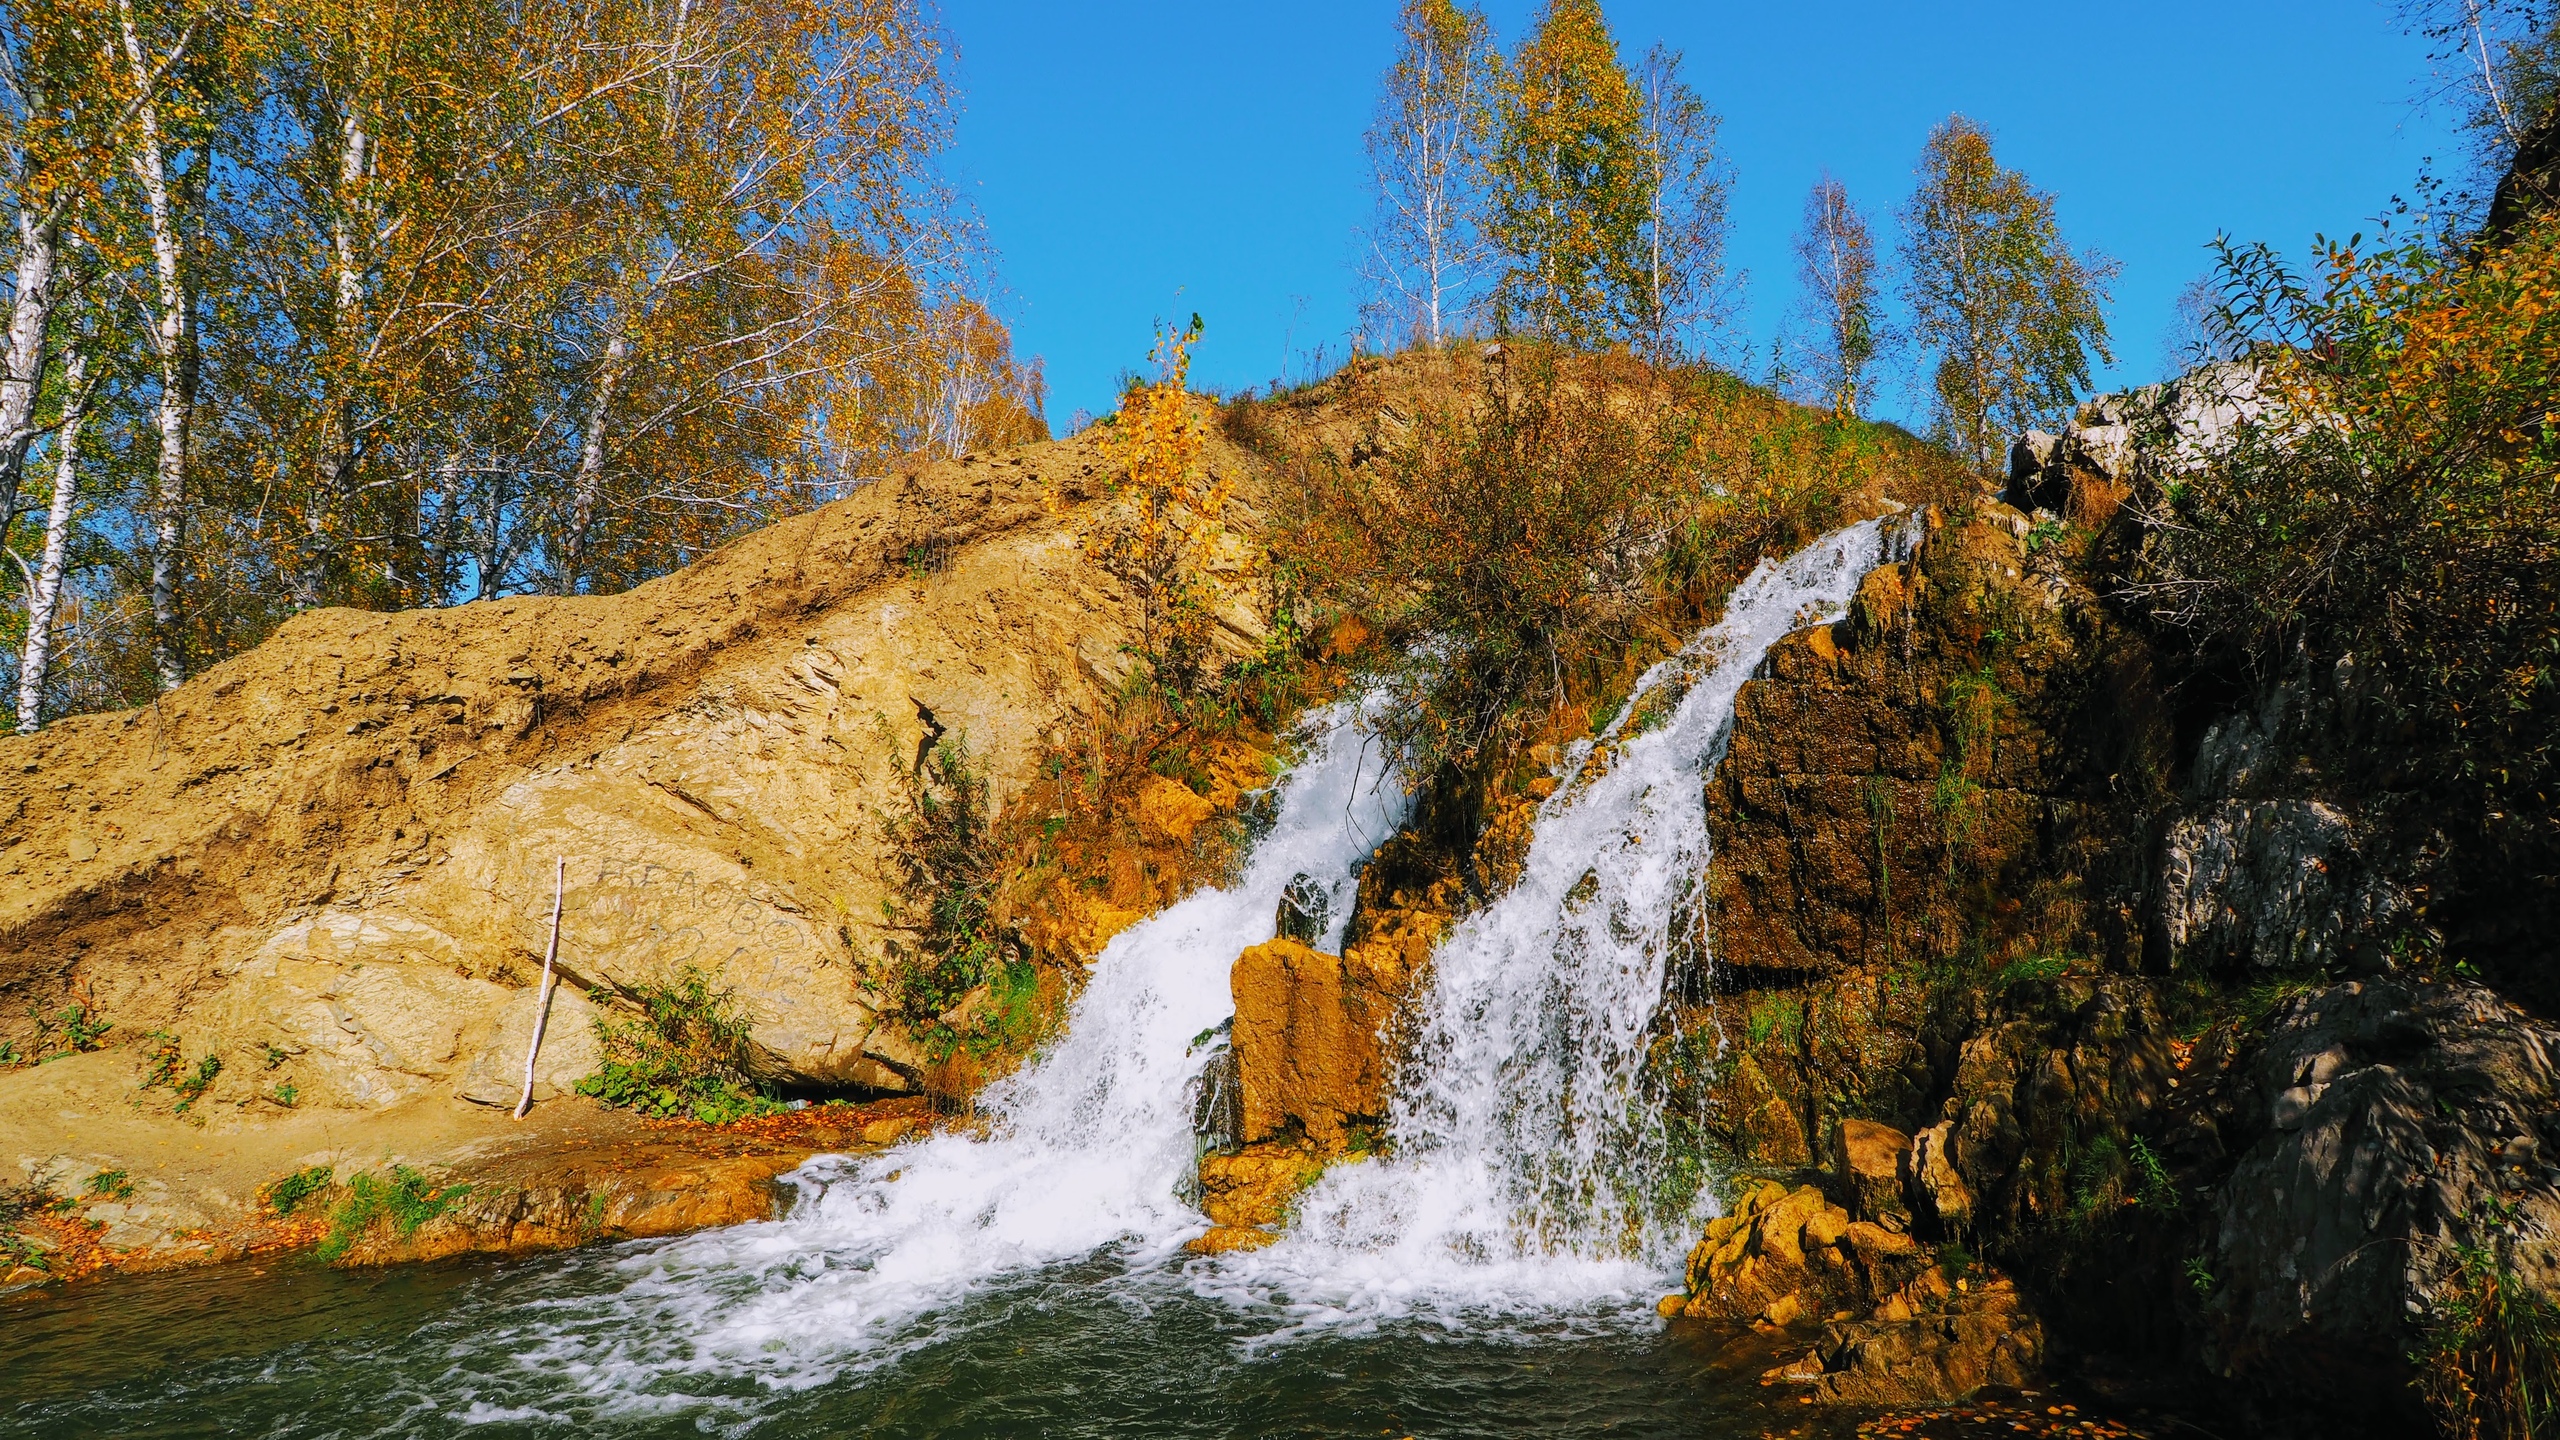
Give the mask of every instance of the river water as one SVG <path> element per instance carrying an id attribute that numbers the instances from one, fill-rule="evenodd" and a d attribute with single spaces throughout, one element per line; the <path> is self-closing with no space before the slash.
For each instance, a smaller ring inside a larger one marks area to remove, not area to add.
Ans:
<path id="1" fill-rule="evenodd" d="M 0 1307 L 0 1435 L 1672 1435 L 1754 1435 L 1808 1419 L 1755 1381 L 1768 1358 L 1654 1317 L 1712 1201 L 1670 1153 L 1642 1074 L 1676 940 L 1690 925 L 1708 851 L 1703 792 L 1743 683 L 1784 633 L 1836 617 L 1868 568 L 1908 546 L 1904 527 L 1872 521 L 1834 534 L 1745 580 L 1720 621 L 1643 677 L 1618 718 L 1563 759 L 1517 886 L 1460 924 L 1436 956 L 1390 1116 L 1388 1157 L 1335 1167 L 1304 1199 L 1289 1238 L 1265 1250 L 1202 1260 L 1180 1248 L 1206 1224 L 1180 1197 L 1195 1158 L 1189 1086 L 1231 1005 L 1226 976 L 1236 953 L 1271 936 L 1282 891 L 1295 881 L 1329 889 L 1336 946 L 1362 860 L 1401 823 L 1406 797 L 1348 704 L 1315 715 L 1272 822 L 1234 885 L 1194 895 L 1122 933 L 1097 960 L 1060 1041 L 985 1097 L 989 1134 L 933 1136 L 863 1160 L 821 1156 L 790 1177 L 793 1205 L 777 1221 L 538 1260 L 355 1275 L 292 1267 L 127 1282 Z"/>

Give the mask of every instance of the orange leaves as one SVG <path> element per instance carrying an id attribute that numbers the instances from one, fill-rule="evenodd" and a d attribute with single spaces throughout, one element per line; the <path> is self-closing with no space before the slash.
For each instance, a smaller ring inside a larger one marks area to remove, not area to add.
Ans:
<path id="1" fill-rule="evenodd" d="M 1196 313 L 1183 331 L 1160 329 L 1153 356 L 1159 379 L 1130 389 L 1100 442 L 1106 458 L 1121 472 L 1120 489 L 1134 513 L 1129 531 L 1113 540 L 1109 557 L 1136 590 L 1142 604 L 1141 649 L 1159 681 L 1185 696 L 1208 680 L 1210 622 L 1199 575 L 1215 554 L 1234 477 L 1217 475 L 1205 466 L 1206 425 L 1199 406 L 1186 390 L 1189 352 L 1203 331 Z"/>

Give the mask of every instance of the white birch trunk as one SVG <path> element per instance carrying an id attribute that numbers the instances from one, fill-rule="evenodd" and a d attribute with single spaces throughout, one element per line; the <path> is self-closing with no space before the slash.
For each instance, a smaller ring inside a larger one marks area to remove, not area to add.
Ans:
<path id="1" fill-rule="evenodd" d="M 5 356 L 0 356 L 0 518 L 14 513 L 27 453 L 39 430 L 32 421 L 47 359 L 44 342 L 52 306 L 60 239 L 60 212 L 36 213 L 29 198 L 22 194 L 18 220 L 19 242 L 15 291 L 7 334 Z"/>
<path id="2" fill-rule="evenodd" d="M 75 346 L 65 358 L 64 377 L 65 402 L 55 440 L 55 476 L 43 546 L 28 598 L 26 634 L 22 649 L 16 731 L 31 735 L 40 728 L 42 699 L 52 650 L 52 624 L 60 596 L 71 516 L 77 490 L 77 454 L 89 395 L 86 350 Z"/>
<path id="3" fill-rule="evenodd" d="M 345 504 L 348 473 L 352 467 L 351 378 L 343 369 L 354 350 L 354 331 L 360 322 L 364 293 L 364 262 L 357 234 L 360 223 L 367 222 L 361 191 L 369 174 L 370 138 L 350 96 L 342 105 L 336 202 L 329 230 L 335 267 L 331 343 L 335 355 L 322 408 L 322 427 L 316 459 L 317 491 L 306 513 L 305 554 L 294 579 L 296 608 L 309 609 L 322 603 L 330 557 L 332 524 Z"/>
<path id="4" fill-rule="evenodd" d="M 179 541 L 183 522 L 192 369 L 187 360 L 189 305 L 180 263 L 180 246 L 153 90 L 157 74 L 143 51 L 130 0 L 118 0 L 117 10 L 125 55 L 140 97 L 133 113 L 139 134 L 132 164 L 146 196 L 156 285 L 157 312 L 152 330 L 161 383 L 156 415 L 158 453 L 148 519 L 152 548 L 151 600 L 154 624 L 154 660 L 162 690 L 173 690 L 186 679 L 178 632 Z"/>
<path id="5" fill-rule="evenodd" d="M 630 350 L 627 329 L 618 322 L 599 367 L 582 442 L 579 468 L 573 483 L 571 521 L 565 541 L 560 583 L 561 594 L 575 593 L 585 570 L 588 534 L 601 493 L 607 446 L 606 436 L 613 398 L 627 368 Z"/>

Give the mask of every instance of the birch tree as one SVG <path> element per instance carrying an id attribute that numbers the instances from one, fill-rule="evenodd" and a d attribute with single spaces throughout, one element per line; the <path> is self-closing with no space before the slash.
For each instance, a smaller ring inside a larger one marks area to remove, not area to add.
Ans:
<path id="1" fill-rule="evenodd" d="M 1922 152 L 1917 189 L 1901 214 L 1905 289 L 1915 342 L 1936 355 L 1933 383 L 1937 430 L 1989 477 L 2005 456 L 2008 436 L 2056 419 L 2090 383 L 2093 360 L 2112 363 L 2104 307 L 2116 266 L 2094 250 L 2076 255 L 2063 243 L 2052 197 L 2033 188 L 2022 173 L 1998 165 L 1988 133 L 1960 115 L 1936 127 Z"/>
<path id="2" fill-rule="evenodd" d="M 29 601 L 48 596 L 38 644 L 11 657 L 38 716 L 145 699 L 312 606 L 392 607 L 633 584 L 686 563 L 744 529 L 836 496 L 903 453 L 969 450 L 1043 435 L 1038 366 L 1015 358 L 1004 323 L 975 298 L 989 281 L 933 164 L 949 130 L 941 39 L 918 0 L 171 0 L 31 0 L 0 11 L 0 110 L 11 252 L 0 262 L 0 450 L 13 496 L 33 463 L 68 500 L 60 546 L 30 522 L 0 538 L 29 560 Z M 69 326 L 64 267 L 75 246 L 94 297 Z M 65 420 L 66 368 L 78 349 L 84 402 Z"/>
<path id="3" fill-rule="evenodd" d="M 1649 51 L 1634 77 L 1639 111 L 1636 135 L 1636 178 L 1645 208 L 1641 228 L 1641 270 L 1628 298 L 1628 327 L 1648 353 L 1673 359 L 1705 339 L 1729 320 L 1733 298 L 1724 266 L 1731 170 L 1716 146 L 1720 118 L 1680 76 L 1682 54 L 1657 44 Z"/>
<path id="4" fill-rule="evenodd" d="M 1407 0 L 1398 18 L 1399 55 L 1383 81 L 1377 110 L 1365 140 L 1373 177 L 1375 217 L 1367 234 L 1366 275 L 1372 291 L 1368 308 L 1373 327 L 1397 339 L 1413 338 L 1438 349 L 1470 308 L 1487 254 L 1477 219 L 1501 66 L 1482 10 L 1443 0 Z"/>
<path id="5" fill-rule="evenodd" d="M 1877 261 L 1869 223 L 1840 182 L 1825 175 L 1807 195 L 1802 224 L 1794 240 L 1802 309 L 1816 334 L 1811 377 L 1825 402 L 1842 418 L 1856 418 L 1869 394 L 1868 373 L 1878 357 L 1882 336 Z"/>
<path id="6" fill-rule="evenodd" d="M 138 0 L 115 0 L 116 35 L 130 82 L 130 161 L 145 202 L 153 284 L 149 331 L 159 370 L 155 410 L 156 460 L 151 494 L 147 504 L 153 663 L 162 690 L 173 690 L 187 677 L 187 662 L 179 612 L 182 575 L 181 539 L 186 516 L 188 437 L 197 371 L 194 324 L 195 299 L 184 257 L 182 208 L 201 198 L 208 158 L 199 152 L 193 165 L 176 163 L 160 82 L 194 36 L 199 20 L 179 29 L 173 42 L 163 46 L 146 35 L 146 19 L 137 14 Z"/>
<path id="7" fill-rule="evenodd" d="M 73 512 L 77 498 L 81 439 L 98 381 L 91 368 L 94 330 L 74 336 L 64 355 L 61 374 L 62 407 L 53 432 L 53 482 L 41 544 L 34 566 L 20 564 L 26 587 L 26 626 L 21 648 L 16 727 L 20 734 L 33 734 L 40 728 L 57 610 L 62 596 Z"/>
<path id="8" fill-rule="evenodd" d="M 648 141 L 626 155 L 611 187 L 642 199 L 599 214 L 611 233 L 592 287 L 587 393 L 568 511 L 556 539 L 556 586 L 566 593 L 594 582 L 597 531 L 608 505 L 630 514 L 757 509 L 774 501 L 767 490 L 794 461 L 794 417 L 809 381 L 861 346 L 867 319 L 898 290 L 886 282 L 887 269 L 933 263 L 938 234 L 924 219 L 922 158 L 942 143 L 946 100 L 934 62 L 940 43 L 901 0 L 677 0 L 660 8 L 639 7 L 640 24 L 625 43 L 663 56 L 652 87 L 627 91 L 613 108 Z M 670 485 L 635 460 L 637 439 L 670 429 L 705 440 L 692 457 L 729 456 Z M 852 246 L 895 262 L 866 282 L 857 267 L 797 263 L 827 244 Z M 802 283 L 821 275 L 847 285 Z"/>
<path id="9" fill-rule="evenodd" d="M 80 9 L 41 1 L 0 11 L 0 168 L 15 241 L 5 340 L 0 342 L 0 517 L 13 513 L 29 449 L 41 432 L 34 419 L 48 363 L 50 323 L 64 287 L 59 272 L 85 202 L 97 189 L 94 159 L 109 137 L 100 101 L 114 87 L 98 66 L 113 57 L 99 49 Z"/>

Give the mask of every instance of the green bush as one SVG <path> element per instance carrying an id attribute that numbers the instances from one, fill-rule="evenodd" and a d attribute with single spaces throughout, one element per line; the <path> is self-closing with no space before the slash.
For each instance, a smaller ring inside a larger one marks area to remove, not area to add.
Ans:
<path id="1" fill-rule="evenodd" d="M 409 1237 L 429 1221 L 448 1213 L 459 1200 L 471 1193 L 472 1186 L 436 1187 L 424 1173 L 405 1165 L 394 1165 L 388 1182 L 363 1173 L 352 1180 L 348 1195 L 331 1213 L 329 1233 L 314 1251 L 320 1260 L 333 1262 L 345 1255 L 366 1231 L 386 1221 L 400 1237 Z"/>
<path id="2" fill-rule="evenodd" d="M 2446 250 L 2427 242 L 2326 245 L 2316 275 L 2297 274 L 2269 248 L 2223 246 L 2221 321 L 2248 365 L 2191 376 L 2187 389 L 2245 382 L 2258 409 L 2225 428 L 2213 452 L 2146 476 L 2116 591 L 2232 673 L 2336 698 L 2334 764 L 2379 796 L 2424 796 L 2404 819 L 2412 836 L 2443 836 L 2431 909 L 2450 926 L 2478 911 L 2481 944 L 2541 934 L 2559 909 L 2560 831 L 2548 819 L 2560 772 L 2560 411 L 2560 217 L 2545 217 L 2504 246 Z M 2165 412 L 2146 448 L 2154 455 L 2178 454 Z M 2558 993 L 2529 938 L 2518 953 Z"/>
<path id="3" fill-rule="evenodd" d="M 577 1091 L 616 1107 L 634 1109 L 656 1118 L 688 1118 L 711 1125 L 775 1112 L 782 1107 L 749 1072 L 751 1021 L 729 990 L 717 988 L 700 970 L 687 966 L 671 984 L 638 987 L 624 993 L 639 1013 L 630 1016 L 600 1015 L 595 1023 L 604 1058 L 599 1069 L 577 1083 Z"/>
<path id="4" fill-rule="evenodd" d="M 302 1202 L 328 1189 L 334 1180 L 333 1166 L 313 1166 L 291 1173 L 270 1184 L 261 1195 L 265 1204 L 281 1216 L 290 1216 Z"/>
<path id="5" fill-rule="evenodd" d="M 2452 1293 L 2412 1358 L 2421 1395 L 2437 1419 L 2440 1433 L 2463 1440 L 2529 1440 L 2554 1434 L 2560 1419 L 2560 1311 L 2489 1246 L 2456 1248 Z"/>
<path id="6" fill-rule="evenodd" d="M 937 742 L 907 780 L 905 813 L 887 820 L 894 892 L 884 903 L 884 921 L 899 936 L 887 944 L 889 1011 L 912 1034 L 947 1053 L 960 1039 L 941 1018 L 980 986 L 1010 973 L 995 920 L 994 899 L 1003 875 L 1003 859 L 993 832 L 987 779 L 972 761 L 964 741 Z"/>

